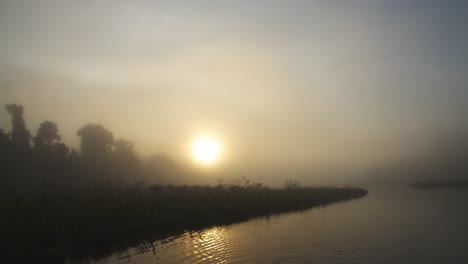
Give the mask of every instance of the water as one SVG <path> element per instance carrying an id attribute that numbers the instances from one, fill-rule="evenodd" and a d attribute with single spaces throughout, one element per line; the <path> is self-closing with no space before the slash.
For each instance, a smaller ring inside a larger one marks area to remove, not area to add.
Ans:
<path id="1" fill-rule="evenodd" d="M 97 263 L 377 263 L 468 263 L 468 192 L 443 190 L 437 191 L 418 191 L 401 187 L 369 188 L 369 195 L 360 199 L 305 211 L 255 219 L 234 225 L 210 228 L 196 232 L 187 232 L 183 234 L 154 242 L 150 247 L 134 247 L 123 253 L 115 254 L 110 258 Z"/>

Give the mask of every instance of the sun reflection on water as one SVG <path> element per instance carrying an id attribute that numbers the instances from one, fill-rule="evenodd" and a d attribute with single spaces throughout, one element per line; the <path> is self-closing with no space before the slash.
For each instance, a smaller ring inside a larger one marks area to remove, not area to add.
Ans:
<path id="1" fill-rule="evenodd" d="M 220 227 L 214 227 L 203 231 L 196 232 L 190 233 L 191 241 L 185 242 L 185 254 L 187 258 L 196 256 L 196 263 L 228 263 L 229 255 L 227 251 L 227 243 L 229 240 L 229 233 L 226 228 Z"/>

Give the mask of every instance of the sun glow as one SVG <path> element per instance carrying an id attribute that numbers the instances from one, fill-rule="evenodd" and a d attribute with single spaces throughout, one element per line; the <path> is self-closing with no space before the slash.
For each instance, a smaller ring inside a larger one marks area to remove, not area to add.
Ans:
<path id="1" fill-rule="evenodd" d="M 209 136 L 202 136 L 204 137 L 197 138 L 194 142 L 191 150 L 193 158 L 199 163 L 203 165 L 212 165 L 219 161 L 221 154 L 221 147 L 219 141 L 215 137 Z"/>

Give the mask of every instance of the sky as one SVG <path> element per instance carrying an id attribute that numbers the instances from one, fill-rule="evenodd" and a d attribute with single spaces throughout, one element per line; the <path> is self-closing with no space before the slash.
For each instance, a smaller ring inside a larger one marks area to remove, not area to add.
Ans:
<path id="1" fill-rule="evenodd" d="M 50 120 L 58 123 L 63 140 L 75 148 L 79 146 L 76 131 L 86 123 L 101 123 L 118 137 L 130 139 L 142 156 L 163 152 L 179 160 L 189 160 L 188 149 L 194 137 L 201 134 L 214 134 L 223 145 L 223 159 L 217 168 L 248 175 L 266 175 L 296 173 L 309 175 L 308 171 L 361 170 L 383 162 L 421 155 L 433 148 L 434 138 L 446 131 L 466 129 L 468 104 L 468 1 L 452 1 L 241 1 L 50 1 L 0 0 L 0 104 L 17 103 L 24 105 L 28 129 L 34 134 L 42 120 Z M 5 110 L 0 116 L 0 127 L 9 130 L 11 122 Z"/>

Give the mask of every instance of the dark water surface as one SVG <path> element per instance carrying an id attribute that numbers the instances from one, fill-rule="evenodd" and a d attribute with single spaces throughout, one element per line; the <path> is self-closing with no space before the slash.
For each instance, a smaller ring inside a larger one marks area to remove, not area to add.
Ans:
<path id="1" fill-rule="evenodd" d="M 245 222 L 228 226 L 210 228 L 196 232 L 187 232 L 183 234 L 154 242 L 150 247 L 138 247 L 130 249 L 124 253 L 117 253 L 110 258 L 96 263 L 412 263 L 468 263 L 468 192 L 448 190 L 419 191 L 402 187 L 368 187 L 369 194 L 364 198 L 305 211 L 255 219 Z"/>

